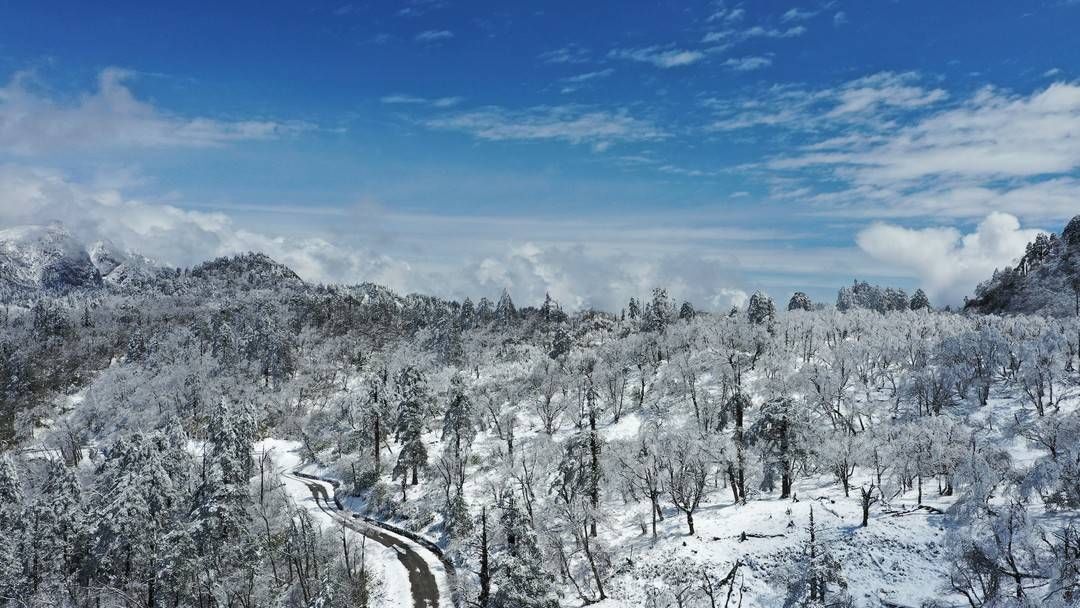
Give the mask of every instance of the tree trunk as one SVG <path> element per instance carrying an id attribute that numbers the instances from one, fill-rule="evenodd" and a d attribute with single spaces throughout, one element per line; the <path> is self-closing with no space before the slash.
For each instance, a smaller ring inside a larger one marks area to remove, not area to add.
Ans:
<path id="1" fill-rule="evenodd" d="M 489 603 L 490 593 L 490 572 L 488 548 L 488 539 L 486 505 L 482 510 L 481 546 L 479 580 L 480 585 L 480 589 L 477 601 L 479 608 L 487 608 Z"/>
<path id="2" fill-rule="evenodd" d="M 380 475 L 380 448 L 381 438 L 380 419 L 377 414 L 375 415 L 373 429 L 373 437 L 374 441 L 373 446 L 374 469 L 376 478 Z"/>

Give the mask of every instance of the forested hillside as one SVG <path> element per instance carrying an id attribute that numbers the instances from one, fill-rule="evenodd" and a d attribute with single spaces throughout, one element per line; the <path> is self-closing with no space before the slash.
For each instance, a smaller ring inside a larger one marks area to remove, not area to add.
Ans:
<path id="1" fill-rule="evenodd" d="M 1080 600 L 1080 352 L 1080 320 L 1075 316 L 994 316 L 931 311 L 924 295 L 879 308 L 869 286 L 840 293 L 848 312 L 816 307 L 801 293 L 780 313 L 767 294 L 755 294 L 745 309 L 709 315 L 658 290 L 616 312 L 566 312 L 553 300 L 519 308 L 510 298 L 456 302 L 418 295 L 400 296 L 378 286 L 312 286 L 266 256 L 250 253 L 183 270 L 157 268 L 131 283 L 96 280 L 89 285 L 18 285 L 7 292 L 0 333 L 0 603 L 12 606 L 392 606 L 356 542 L 342 530 L 321 525 L 282 488 L 277 456 L 254 448 L 264 438 L 295 441 L 305 470 L 337 481 L 342 504 L 437 541 L 457 567 L 455 600 L 461 605 L 504 608 L 534 606 L 1071 606 Z"/>
<path id="2" fill-rule="evenodd" d="M 967 301 L 966 308 L 979 312 L 1003 314 L 1013 313 L 1036 314 L 1055 316 L 1080 316 L 1080 214 L 1070 221 L 1061 234 L 1041 234 L 1027 245 L 1025 253 L 1015 265 L 996 270 L 992 277 L 978 286 L 975 297 Z"/>

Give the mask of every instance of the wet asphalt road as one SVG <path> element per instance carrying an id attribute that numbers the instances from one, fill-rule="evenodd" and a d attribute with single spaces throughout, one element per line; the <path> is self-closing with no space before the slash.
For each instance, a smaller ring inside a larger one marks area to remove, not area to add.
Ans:
<path id="1" fill-rule="evenodd" d="M 439 592 L 436 579 L 427 563 L 412 544 L 404 542 L 399 538 L 365 522 L 354 519 L 351 512 L 338 510 L 323 485 L 292 477 L 305 483 L 308 487 L 320 508 L 333 518 L 344 523 L 347 527 L 394 551 L 401 563 L 407 570 L 413 601 L 412 608 L 439 608 Z"/>

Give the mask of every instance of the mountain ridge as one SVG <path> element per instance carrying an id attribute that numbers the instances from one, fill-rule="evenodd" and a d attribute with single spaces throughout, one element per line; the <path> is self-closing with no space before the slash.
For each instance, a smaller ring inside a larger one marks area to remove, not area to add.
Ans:
<path id="1" fill-rule="evenodd" d="M 1060 234 L 1044 233 L 1027 245 L 1025 252 L 1015 265 L 995 270 L 993 276 L 978 285 L 974 297 L 965 299 L 965 311 L 990 314 L 1040 314 L 1057 317 L 1080 316 L 1080 214 L 1070 220 Z"/>

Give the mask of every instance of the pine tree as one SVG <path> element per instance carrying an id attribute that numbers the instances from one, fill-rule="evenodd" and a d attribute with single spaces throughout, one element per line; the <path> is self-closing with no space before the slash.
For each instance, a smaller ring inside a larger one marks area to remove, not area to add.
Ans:
<path id="1" fill-rule="evenodd" d="M 497 559 L 493 579 L 497 588 L 490 601 L 491 608 L 557 608 L 558 602 L 554 596 L 550 578 L 543 568 L 543 557 L 534 531 L 526 518 L 517 508 L 512 495 L 503 510 L 501 522 L 506 542 L 504 551 Z"/>
<path id="2" fill-rule="evenodd" d="M 919 310 L 930 310 L 931 306 L 927 296 L 922 289 L 917 289 L 911 298 L 909 306 L 910 310 L 916 311 Z"/>
<path id="3" fill-rule="evenodd" d="M 549 293 L 545 293 L 545 299 L 540 309 L 541 317 L 545 322 L 549 322 L 553 319 L 554 313 L 558 310 L 558 306 L 552 299 Z"/>
<path id="4" fill-rule="evenodd" d="M 504 289 L 501 294 L 495 309 L 495 316 L 498 323 L 505 326 L 510 324 L 515 321 L 518 315 L 516 308 L 509 294 L 508 290 Z"/>
<path id="5" fill-rule="evenodd" d="M 747 312 L 748 318 L 751 323 L 757 325 L 771 324 L 775 318 L 776 311 L 772 299 L 762 292 L 758 291 L 753 294 L 750 299 Z"/>
<path id="6" fill-rule="evenodd" d="M 663 331 L 666 327 L 672 315 L 671 304 L 666 290 L 661 288 L 654 288 L 652 301 L 647 310 L 646 321 L 647 329 L 658 331 Z"/>
<path id="7" fill-rule="evenodd" d="M 696 311 L 691 303 L 686 301 L 681 304 L 679 315 L 679 319 L 684 321 L 692 319 L 696 315 Z"/>
<path id="8" fill-rule="evenodd" d="M 476 313 L 474 305 L 470 298 L 466 297 L 462 304 L 459 318 L 462 329 L 470 329 L 474 326 L 476 315 Z"/>
<path id="9" fill-rule="evenodd" d="M 813 308 L 812 302 L 807 294 L 800 291 L 794 293 L 789 301 L 788 307 L 788 311 L 802 310 L 809 311 Z"/>
<path id="10" fill-rule="evenodd" d="M 396 383 L 400 400 L 397 423 L 395 431 L 397 440 L 401 445 L 398 460 L 393 472 L 395 479 L 401 474 L 403 487 L 407 475 L 411 474 L 411 485 L 418 485 L 418 468 L 426 466 L 428 456 L 426 447 L 422 439 L 426 412 L 429 399 L 424 378 L 420 371 L 412 366 L 407 366 L 398 373 Z"/>
<path id="11" fill-rule="evenodd" d="M 807 607 L 818 608 L 851 606 L 852 602 L 846 591 L 848 585 L 841 572 L 841 565 L 828 548 L 815 524 L 813 508 L 811 506 L 807 530 L 808 538 L 794 570 L 792 580 L 788 580 L 788 593 L 784 607 Z"/>
<path id="12" fill-rule="evenodd" d="M 442 440 L 451 440 L 450 447 L 456 459 L 461 459 L 467 452 L 476 432 L 472 402 L 466 393 L 464 380 L 460 374 L 456 374 L 451 378 L 450 399 L 443 418 Z"/>

